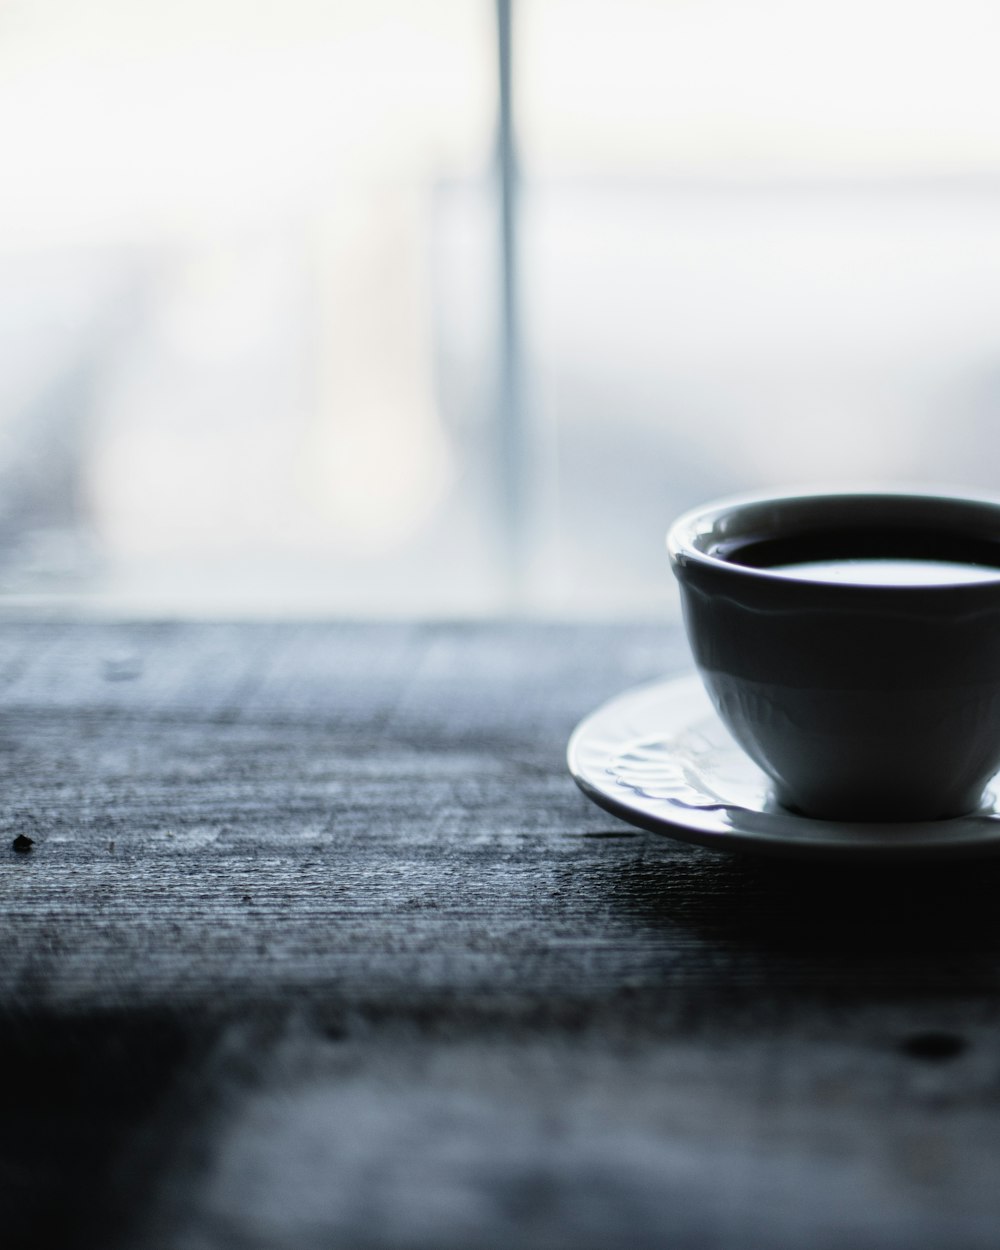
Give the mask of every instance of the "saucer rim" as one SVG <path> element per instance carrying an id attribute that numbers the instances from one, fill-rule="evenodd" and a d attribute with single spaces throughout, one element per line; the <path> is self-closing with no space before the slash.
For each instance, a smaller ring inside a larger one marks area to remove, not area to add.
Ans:
<path id="1" fill-rule="evenodd" d="M 629 739 L 610 731 L 630 712 L 662 697 L 665 723 L 642 726 L 645 736 L 666 735 L 694 722 L 695 715 L 716 717 L 698 674 L 686 673 L 633 686 L 605 701 L 580 720 L 569 737 L 565 754 L 569 772 L 582 793 L 599 807 L 634 827 L 720 852 L 746 853 L 782 858 L 831 860 L 904 861 L 983 858 L 1000 855 L 1000 809 L 996 799 L 976 812 L 943 820 L 888 822 L 823 821 L 789 812 L 774 813 L 734 805 L 713 821 L 704 809 L 671 808 L 667 799 L 645 801 L 662 805 L 662 810 L 647 810 L 640 795 L 633 797 L 622 783 L 610 780 L 608 744 L 616 751 Z M 692 710 L 692 702 L 704 705 Z"/>

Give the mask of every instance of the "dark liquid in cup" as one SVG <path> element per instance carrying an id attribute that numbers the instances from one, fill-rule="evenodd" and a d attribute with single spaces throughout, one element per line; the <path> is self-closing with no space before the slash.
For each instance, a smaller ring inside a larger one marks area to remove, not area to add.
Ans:
<path id="1" fill-rule="evenodd" d="M 1000 542 L 984 536 L 919 528 L 876 530 L 845 528 L 834 530 L 752 538 L 745 535 L 717 544 L 713 554 L 732 563 L 778 572 L 801 580 L 827 583 L 906 586 L 957 585 L 1000 580 Z"/>
<path id="2" fill-rule="evenodd" d="M 772 571 L 806 581 L 847 584 L 907 586 L 966 584 L 1000 579 L 1000 569 L 977 564 L 937 560 L 876 558 L 806 561 L 800 563 L 772 566 Z"/>

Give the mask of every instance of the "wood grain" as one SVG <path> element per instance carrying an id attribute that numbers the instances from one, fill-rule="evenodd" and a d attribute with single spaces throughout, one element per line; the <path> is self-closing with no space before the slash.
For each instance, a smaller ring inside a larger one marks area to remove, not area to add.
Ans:
<path id="1" fill-rule="evenodd" d="M 631 829 L 585 802 L 564 771 L 565 740 L 577 719 L 625 686 L 687 669 L 684 641 L 670 628 L 515 624 L 119 625 L 12 621 L 0 624 L 0 1051 L 7 1079 L 0 1100 L 0 1200 L 10 1245 L 332 1247 L 414 1250 L 508 1247 L 996 1246 L 1000 1233 L 1000 1010 L 1000 868 L 846 871 L 721 857 Z M 28 854 L 11 849 L 19 833 L 33 838 Z"/>

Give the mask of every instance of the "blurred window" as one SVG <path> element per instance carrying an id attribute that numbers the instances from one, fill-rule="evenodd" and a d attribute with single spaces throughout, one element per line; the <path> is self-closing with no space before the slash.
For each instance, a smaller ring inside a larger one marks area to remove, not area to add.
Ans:
<path id="1" fill-rule="evenodd" d="M 0 11 L 0 579 L 9 601 L 61 595 L 111 611 L 479 613 L 516 606 L 543 613 L 658 614 L 671 605 L 661 535 L 675 512 L 710 495 L 790 483 L 892 478 L 992 489 L 1000 374 L 1000 96 L 992 60 L 1000 13 L 988 2 L 641 0 L 275 0 L 251 4 L 226 0 L 6 0 Z M 513 15 L 512 77 L 518 163 L 509 171 L 517 226 L 508 252 L 519 355 L 514 449 L 504 439 L 503 277 L 496 150 L 499 117 L 497 17 Z M 520 538 L 512 546 L 507 475 L 515 479 Z"/>

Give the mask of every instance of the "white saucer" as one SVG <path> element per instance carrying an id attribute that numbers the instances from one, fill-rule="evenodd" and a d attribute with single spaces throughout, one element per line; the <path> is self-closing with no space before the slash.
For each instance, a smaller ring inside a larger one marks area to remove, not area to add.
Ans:
<path id="1" fill-rule="evenodd" d="M 654 683 L 626 692 L 603 705 L 580 723 L 568 743 L 568 768 L 583 792 L 597 804 L 633 825 L 720 851 L 746 851 L 789 858 L 909 860 L 974 857 L 1000 854 L 1000 811 L 991 793 L 983 809 L 964 817 L 923 822 L 862 824 L 808 819 L 773 804 L 766 776 L 741 752 L 718 719 L 697 676 Z"/>

